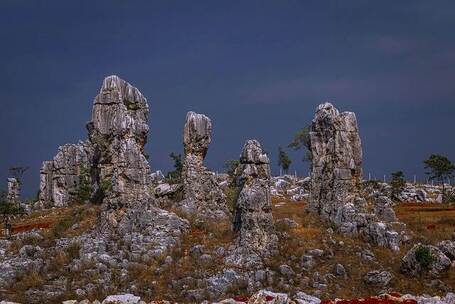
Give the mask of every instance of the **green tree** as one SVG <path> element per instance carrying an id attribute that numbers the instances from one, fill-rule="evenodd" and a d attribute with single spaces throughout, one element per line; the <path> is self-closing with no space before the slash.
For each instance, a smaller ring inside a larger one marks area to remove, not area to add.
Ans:
<path id="1" fill-rule="evenodd" d="M 166 178 L 168 182 L 172 184 L 181 183 L 182 181 L 182 176 L 181 178 L 183 168 L 182 155 L 180 154 L 176 154 L 172 152 L 169 156 L 170 156 L 174 163 L 174 170 L 168 172 Z"/>
<path id="2" fill-rule="evenodd" d="M 446 156 L 433 154 L 428 159 L 424 161 L 425 167 L 428 171 L 426 173 L 431 180 L 435 180 L 442 184 L 442 189 L 443 201 L 445 201 L 445 192 L 444 181 L 448 178 L 453 178 L 455 170 L 455 166 Z"/>
<path id="3" fill-rule="evenodd" d="M 398 171 L 391 173 L 391 182 L 390 182 L 392 189 L 392 197 L 395 199 L 403 190 L 406 185 L 405 176 L 403 172 L 401 171 Z"/>
<path id="4" fill-rule="evenodd" d="M 290 158 L 288 157 L 287 153 L 283 150 L 281 146 L 279 146 L 278 149 L 278 165 L 282 168 L 284 173 L 287 174 L 288 172 L 288 170 L 292 162 Z"/>
<path id="5" fill-rule="evenodd" d="M 303 161 L 311 161 L 312 157 L 311 152 L 311 139 L 310 137 L 311 125 L 309 125 L 304 128 L 298 131 L 294 136 L 294 138 L 288 146 L 288 147 L 293 149 L 296 150 L 305 149 L 304 153 Z"/>
<path id="6" fill-rule="evenodd" d="M 9 237 L 11 232 L 12 225 L 11 224 L 11 218 L 15 215 L 22 213 L 23 211 L 21 207 L 8 201 L 7 197 L 7 193 L 4 191 L 0 191 L 0 213 L 3 219 L 4 227 L 6 234 L 7 237 Z"/>
<path id="7" fill-rule="evenodd" d="M 26 166 L 14 166 L 9 168 L 10 175 L 15 178 L 21 183 L 22 182 L 22 178 L 24 174 L 24 173 L 30 168 Z"/>
<path id="8" fill-rule="evenodd" d="M 240 161 L 238 160 L 228 160 L 227 162 L 226 160 L 224 167 L 226 168 L 226 172 L 231 178 L 234 177 L 235 171 L 240 164 Z"/>
<path id="9" fill-rule="evenodd" d="M 81 166 L 79 172 L 79 182 L 75 195 L 76 193 L 77 202 L 80 203 L 86 202 L 91 199 L 92 191 L 93 190 L 90 181 L 90 169 L 84 166 Z"/>

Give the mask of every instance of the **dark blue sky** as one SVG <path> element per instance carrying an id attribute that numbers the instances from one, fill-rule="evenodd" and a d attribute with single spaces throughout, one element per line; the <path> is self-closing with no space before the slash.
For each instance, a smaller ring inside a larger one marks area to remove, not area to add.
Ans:
<path id="1" fill-rule="evenodd" d="M 287 145 L 296 130 L 306 125 L 312 119 L 316 105 L 328 99 L 340 109 L 356 112 L 364 147 L 364 169 L 379 178 L 401 168 L 408 175 L 424 176 L 422 161 L 432 153 L 443 153 L 455 161 L 455 4 L 454 0 L 438 1 L 340 1 L 57 1 L 36 1 L 4 0 L 0 3 L 0 131 L 2 146 L 0 150 L 0 177 L 5 189 L 9 166 L 21 164 L 31 166 L 25 177 L 25 195 L 33 195 L 38 188 L 40 162 L 53 158 L 59 145 L 86 138 L 85 124 L 90 118 L 92 102 L 105 76 L 116 74 L 138 87 L 149 100 L 151 130 L 147 147 L 152 168 L 166 171 L 172 166 L 168 153 L 182 150 L 182 132 L 186 112 L 192 110 L 206 114 L 213 119 L 213 141 L 205 163 L 213 169 L 221 169 L 225 160 L 237 158 L 246 139 L 257 138 L 271 155 L 276 173 L 276 150 L 278 145 Z M 294 161 L 291 168 L 302 174 L 308 171 L 300 160 L 302 153 L 291 153 Z"/>

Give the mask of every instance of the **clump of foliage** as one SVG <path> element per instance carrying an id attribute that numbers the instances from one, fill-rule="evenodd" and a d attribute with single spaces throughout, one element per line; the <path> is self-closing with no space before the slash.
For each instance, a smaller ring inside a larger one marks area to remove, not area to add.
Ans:
<path id="1" fill-rule="evenodd" d="M 226 161 L 224 166 L 226 169 L 226 173 L 232 178 L 234 178 L 236 169 L 240 165 L 240 161 L 238 160 L 229 160 L 227 161 Z"/>
<path id="2" fill-rule="evenodd" d="M 424 246 L 419 246 L 416 250 L 415 254 L 416 258 L 417 261 L 422 268 L 428 268 L 431 263 L 432 263 L 434 258 L 433 257 L 429 248 Z"/>
<path id="3" fill-rule="evenodd" d="M 4 228 L 8 236 L 10 235 L 12 227 L 11 220 L 12 217 L 19 214 L 23 213 L 23 209 L 19 206 L 7 200 L 7 193 L 4 191 L 0 191 L 0 213 L 3 219 L 4 224 Z"/>
<path id="4" fill-rule="evenodd" d="M 89 200 L 91 196 L 92 192 L 92 187 L 90 183 L 90 172 L 89 168 L 85 167 L 81 167 L 80 169 L 79 176 L 79 184 L 75 194 L 78 201 L 79 202 L 85 202 Z"/>
<path id="5" fill-rule="evenodd" d="M 392 197 L 395 198 L 402 192 L 406 185 L 405 176 L 403 172 L 401 171 L 398 171 L 391 173 L 391 182 L 390 182 L 392 189 Z"/>
<path id="6" fill-rule="evenodd" d="M 182 183 L 182 176 L 181 178 L 183 168 L 182 155 L 180 154 L 176 154 L 172 152 L 169 156 L 170 156 L 174 163 L 174 170 L 168 172 L 166 176 L 166 181 L 170 184 L 175 184 Z"/>
<path id="7" fill-rule="evenodd" d="M 112 186 L 112 181 L 109 179 L 104 179 L 106 180 L 102 180 L 100 184 L 100 187 L 103 192 L 103 193 L 110 192 L 112 190 L 113 184 Z"/>
<path id="8" fill-rule="evenodd" d="M 447 201 L 444 184 L 446 179 L 453 178 L 455 171 L 455 166 L 446 156 L 442 155 L 433 154 L 428 159 L 424 161 L 425 167 L 428 171 L 426 173 L 431 180 L 435 180 L 442 184 L 442 188 L 443 202 Z"/>
<path id="9" fill-rule="evenodd" d="M 305 149 L 305 153 L 303 159 L 304 163 L 306 161 L 311 161 L 312 157 L 311 152 L 311 139 L 310 137 L 311 125 L 309 125 L 304 128 L 298 131 L 297 132 L 294 136 L 294 138 L 288 146 L 289 148 L 293 148 L 295 150 Z"/>
<path id="10" fill-rule="evenodd" d="M 292 162 L 292 161 L 287 154 L 282 148 L 280 145 L 278 148 L 278 164 L 282 169 L 285 175 L 286 174 L 288 173 L 288 170 Z"/>

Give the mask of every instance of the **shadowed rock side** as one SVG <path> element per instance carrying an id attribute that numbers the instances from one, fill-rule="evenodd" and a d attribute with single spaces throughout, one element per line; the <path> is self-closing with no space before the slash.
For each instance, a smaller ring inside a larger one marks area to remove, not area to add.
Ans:
<path id="1" fill-rule="evenodd" d="M 236 171 L 237 178 L 238 196 L 236 202 L 234 220 L 233 226 L 236 237 L 233 252 L 227 259 L 227 262 L 231 264 L 249 266 L 262 264 L 262 259 L 274 255 L 277 247 L 277 236 L 274 229 L 270 189 L 271 185 L 270 174 L 270 163 L 260 144 L 257 140 L 248 140 L 243 149 L 240 159 L 240 164 Z"/>
<path id="2" fill-rule="evenodd" d="M 330 103 L 325 103 L 317 106 L 315 117 L 312 124 L 310 135 L 311 141 L 312 163 L 312 180 L 310 202 L 310 207 L 324 217 L 329 218 L 333 217 L 337 212 L 339 208 L 347 203 L 355 203 L 360 191 L 360 184 L 362 176 L 362 153 L 361 142 L 355 114 L 351 112 L 344 112 L 340 114 L 338 110 Z"/>
<path id="3" fill-rule="evenodd" d="M 205 157 L 207 153 L 208 147 L 211 142 L 211 133 L 212 127 L 211 120 L 205 115 L 188 111 L 184 128 L 184 149 L 185 155 L 182 172 L 184 200 L 179 203 L 179 208 L 187 214 L 196 216 L 199 219 L 227 219 L 231 216 L 226 205 L 226 199 L 224 194 L 219 186 L 213 173 L 206 168 L 203 163 Z"/>

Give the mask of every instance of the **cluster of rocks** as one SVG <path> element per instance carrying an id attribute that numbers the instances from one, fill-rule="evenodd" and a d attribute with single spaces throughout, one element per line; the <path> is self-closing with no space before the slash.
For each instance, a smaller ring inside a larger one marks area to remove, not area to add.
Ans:
<path id="1" fill-rule="evenodd" d="M 439 185 L 423 184 L 406 183 L 400 193 L 393 194 L 392 187 L 389 183 L 378 181 L 364 182 L 363 194 L 367 197 L 372 197 L 385 196 L 397 202 L 411 202 L 434 203 L 443 203 L 442 186 Z M 446 194 L 455 194 L 455 188 L 447 184 L 444 186 Z"/>
<path id="2" fill-rule="evenodd" d="M 275 292 L 263 289 L 258 291 L 249 297 L 243 296 L 238 296 L 217 302 L 202 301 L 201 304 L 206 304 L 210 303 L 217 304 L 261 304 L 265 303 L 280 304 L 319 304 L 322 302 L 319 298 L 300 291 L 292 295 L 285 293 Z M 394 293 L 389 294 L 385 293 L 378 296 L 364 299 L 356 299 L 352 300 L 338 299 L 331 301 L 325 301 L 324 303 L 333 304 L 340 303 L 353 302 L 383 303 L 407 303 L 424 304 L 428 303 L 437 304 L 455 304 L 455 294 L 449 291 L 445 296 L 441 297 L 437 296 L 433 297 L 425 296 L 414 296 L 409 294 L 401 295 Z M 162 300 L 146 302 L 139 297 L 132 294 L 120 294 L 116 295 L 111 295 L 107 297 L 101 302 L 97 300 L 93 301 L 85 300 L 80 301 L 74 300 L 68 300 L 61 303 L 64 304 L 170 304 L 171 302 Z M 3 304 L 19 304 L 11 302 L 0 302 Z"/>
<path id="3" fill-rule="evenodd" d="M 340 113 L 331 103 L 324 103 L 317 107 L 315 117 L 312 123 L 310 134 L 312 162 L 311 185 L 309 208 L 324 218 L 332 222 L 341 233 L 352 235 L 361 235 L 371 242 L 399 251 L 399 245 L 404 237 L 394 230 L 391 223 L 397 221 L 393 211 L 385 197 L 379 197 L 375 203 L 378 214 L 368 212 L 366 208 L 366 201 L 361 192 L 362 174 L 362 148 L 355 114 L 351 112 Z M 395 225 L 402 229 L 404 225 Z"/>
<path id="4" fill-rule="evenodd" d="M 271 180 L 272 185 L 271 190 L 272 195 L 279 197 L 288 197 L 292 200 L 296 202 L 309 199 L 311 181 L 311 177 L 300 177 L 293 175 L 284 175 L 282 176 L 272 177 Z"/>

